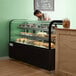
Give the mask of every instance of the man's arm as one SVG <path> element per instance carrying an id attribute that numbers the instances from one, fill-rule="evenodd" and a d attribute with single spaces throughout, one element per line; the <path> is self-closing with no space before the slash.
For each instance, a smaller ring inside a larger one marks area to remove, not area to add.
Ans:
<path id="1" fill-rule="evenodd" d="M 46 14 L 44 14 L 44 20 L 47 21 L 51 20 L 50 16 L 49 16 Z"/>

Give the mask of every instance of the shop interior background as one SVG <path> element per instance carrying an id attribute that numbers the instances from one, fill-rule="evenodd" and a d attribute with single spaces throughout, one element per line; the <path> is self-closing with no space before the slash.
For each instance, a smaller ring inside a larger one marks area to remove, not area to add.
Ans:
<path id="1" fill-rule="evenodd" d="M 33 15 L 34 9 L 34 0 L 0 0 L 0 57 L 8 56 L 8 49 L 9 35 L 9 21 L 13 19 L 29 19 L 33 20 L 38 19 Z M 45 11 L 45 12 L 50 15 L 50 16 L 52 20 L 57 19 L 57 20 L 60 19 L 61 19 L 61 20 L 66 18 L 70 19 L 71 23 L 71 28 L 76 28 L 75 24 L 76 24 L 75 18 L 76 12 L 76 8 L 75 10 L 76 5 L 76 1 L 74 0 L 55 0 L 54 3 L 55 4 L 54 7 L 55 5 L 54 11 L 49 11 L 51 12 Z"/>

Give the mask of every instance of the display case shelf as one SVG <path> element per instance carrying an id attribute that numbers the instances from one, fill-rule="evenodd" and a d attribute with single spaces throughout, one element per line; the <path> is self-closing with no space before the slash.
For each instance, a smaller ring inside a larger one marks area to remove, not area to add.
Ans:
<path id="1" fill-rule="evenodd" d="M 27 29 L 36 30 L 47 31 L 49 30 L 46 28 L 36 28 L 24 27 L 19 27 L 17 28 L 23 29 Z"/>
<path id="2" fill-rule="evenodd" d="M 25 38 L 27 38 L 36 40 L 40 41 L 39 40 L 45 41 L 49 41 L 48 37 L 41 37 L 34 35 L 33 36 L 29 35 L 19 35 Z"/>

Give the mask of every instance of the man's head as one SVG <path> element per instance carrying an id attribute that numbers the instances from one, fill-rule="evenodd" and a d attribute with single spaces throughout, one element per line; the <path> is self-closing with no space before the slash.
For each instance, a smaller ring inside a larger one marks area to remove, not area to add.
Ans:
<path id="1" fill-rule="evenodd" d="M 34 15 L 38 17 L 38 18 L 42 17 L 43 13 L 41 11 L 37 10 L 35 10 L 34 13 Z"/>

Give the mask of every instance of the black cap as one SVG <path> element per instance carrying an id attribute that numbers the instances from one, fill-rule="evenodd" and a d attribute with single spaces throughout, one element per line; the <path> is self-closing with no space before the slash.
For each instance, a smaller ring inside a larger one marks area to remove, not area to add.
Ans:
<path id="1" fill-rule="evenodd" d="M 41 11 L 39 10 L 35 10 L 34 13 L 34 15 L 41 13 Z"/>

